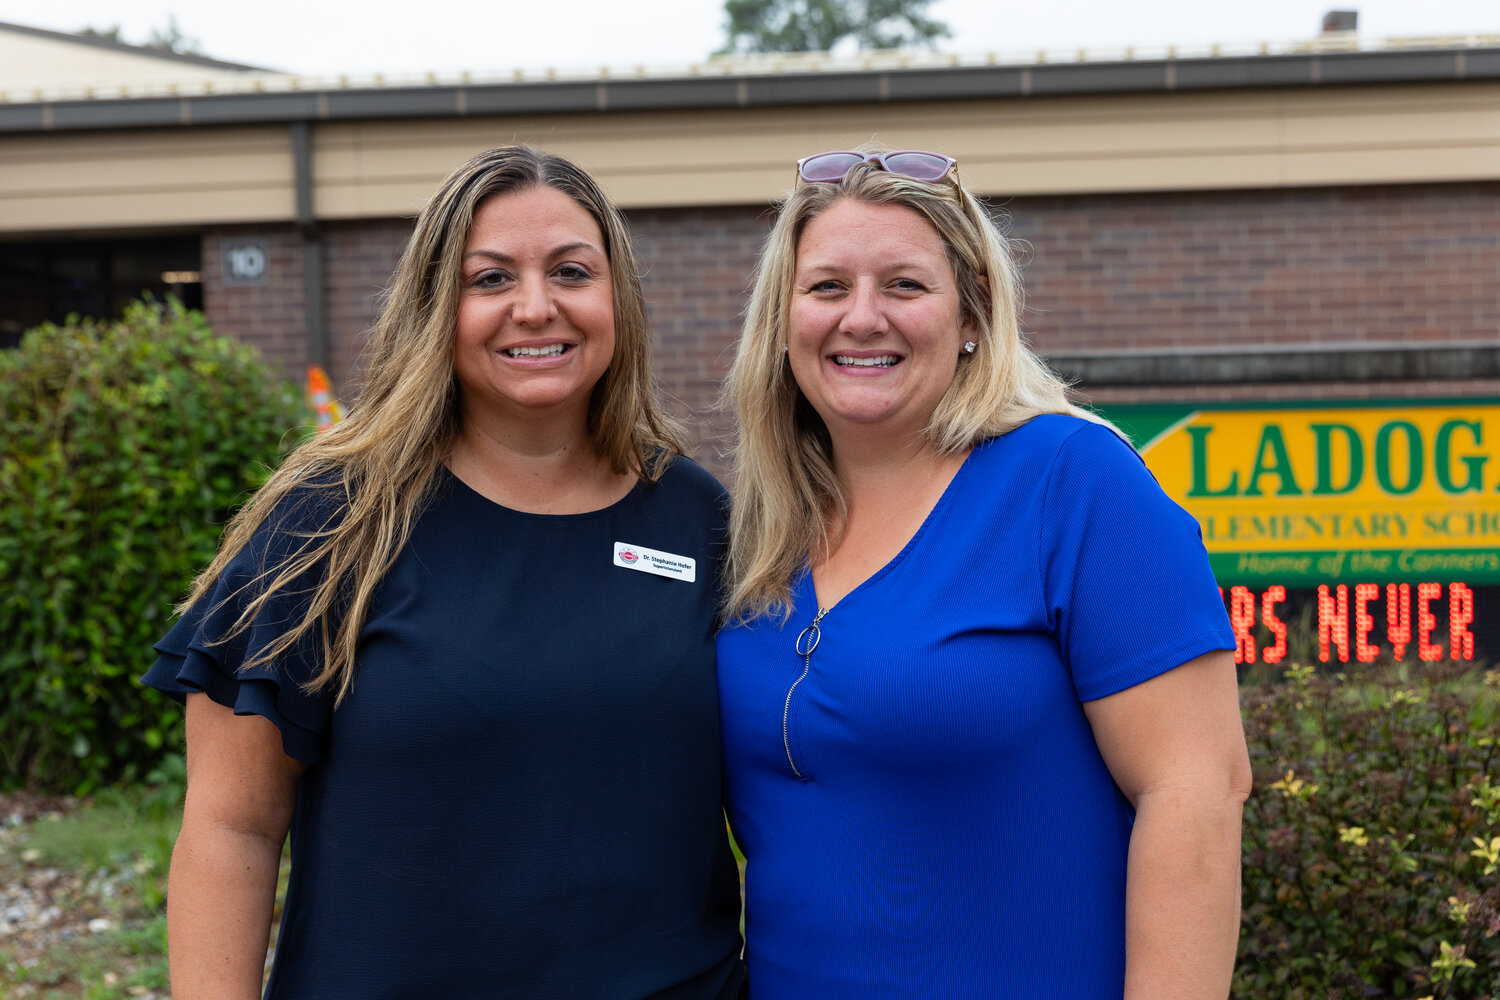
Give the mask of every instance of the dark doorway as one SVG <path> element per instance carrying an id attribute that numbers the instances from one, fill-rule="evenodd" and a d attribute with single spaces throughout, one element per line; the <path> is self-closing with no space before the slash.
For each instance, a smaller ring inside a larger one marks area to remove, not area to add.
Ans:
<path id="1" fill-rule="evenodd" d="M 128 302 L 149 292 L 159 298 L 173 294 L 191 308 L 202 309 L 201 240 L 198 236 L 180 237 L 14 243 L 0 243 L 0 347 L 16 346 L 23 332 L 46 321 L 63 323 L 70 314 L 100 319 L 118 316 Z"/>

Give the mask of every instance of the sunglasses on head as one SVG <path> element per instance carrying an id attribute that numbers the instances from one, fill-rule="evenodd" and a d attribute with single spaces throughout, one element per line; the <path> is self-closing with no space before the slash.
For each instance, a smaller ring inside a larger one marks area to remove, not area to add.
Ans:
<path id="1" fill-rule="evenodd" d="M 956 165 L 956 159 L 928 151 L 905 150 L 881 153 L 864 153 L 856 151 L 832 151 L 815 154 L 799 160 L 797 164 L 798 177 L 805 182 L 840 182 L 852 167 L 862 163 L 871 163 L 888 172 L 927 182 L 943 180 Z"/>

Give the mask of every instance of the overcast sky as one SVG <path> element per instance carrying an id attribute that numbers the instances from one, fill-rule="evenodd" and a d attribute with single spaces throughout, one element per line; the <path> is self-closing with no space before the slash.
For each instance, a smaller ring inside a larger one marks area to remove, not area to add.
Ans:
<path id="1" fill-rule="evenodd" d="M 428 0 L 390 4 L 326 0 L 56 0 L 45 7 L 35 0 L 0 0 L 0 21 L 64 31 L 119 25 L 125 41 L 143 42 L 174 15 L 183 34 L 199 41 L 206 55 L 311 76 L 477 72 L 643 65 L 665 68 L 702 59 L 723 43 L 723 4 L 707 0 L 495 0 Z M 1360 35 L 1373 38 L 1435 34 L 1500 33 L 1500 0 L 1373 0 L 1344 4 L 1311 0 L 1008 0 L 937 0 L 928 12 L 949 25 L 954 35 L 939 46 L 946 51 L 1015 53 L 1038 49 L 1117 48 L 1129 45 L 1284 42 L 1315 36 L 1325 11 L 1335 7 L 1358 8 Z"/>

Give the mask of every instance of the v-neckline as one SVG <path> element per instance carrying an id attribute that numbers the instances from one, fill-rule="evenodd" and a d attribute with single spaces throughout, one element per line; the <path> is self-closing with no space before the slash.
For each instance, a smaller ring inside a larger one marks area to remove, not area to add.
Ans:
<path id="1" fill-rule="evenodd" d="M 812 614 L 831 612 L 862 591 L 873 586 L 897 567 L 922 539 L 939 514 L 945 507 L 973 457 L 976 448 L 969 451 L 915 531 L 902 547 L 892 557 L 840 597 L 832 605 L 824 605 L 818 594 L 810 560 L 804 567 L 803 572 L 805 593 L 811 597 Z"/>

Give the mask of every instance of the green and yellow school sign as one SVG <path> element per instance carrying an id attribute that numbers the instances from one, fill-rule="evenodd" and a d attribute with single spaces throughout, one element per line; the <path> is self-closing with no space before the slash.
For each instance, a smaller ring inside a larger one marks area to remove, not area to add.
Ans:
<path id="1" fill-rule="evenodd" d="M 1357 579 L 1365 581 L 1463 581 L 1473 584 L 1500 583 L 1500 400 L 1251 407 L 1125 406 L 1109 408 L 1105 414 L 1129 433 L 1164 490 L 1198 519 L 1216 576 L 1222 585 L 1274 582 L 1306 585 Z"/>

